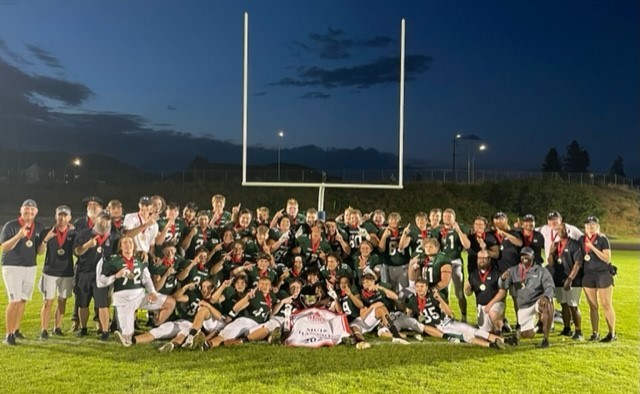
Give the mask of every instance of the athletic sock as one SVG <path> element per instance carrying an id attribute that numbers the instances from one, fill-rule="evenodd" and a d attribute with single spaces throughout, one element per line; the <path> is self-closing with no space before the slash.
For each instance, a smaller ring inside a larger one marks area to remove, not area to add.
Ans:
<path id="1" fill-rule="evenodd" d="M 191 330 L 190 328 L 189 335 L 195 336 L 197 334 L 197 330 L 192 328 Z"/>

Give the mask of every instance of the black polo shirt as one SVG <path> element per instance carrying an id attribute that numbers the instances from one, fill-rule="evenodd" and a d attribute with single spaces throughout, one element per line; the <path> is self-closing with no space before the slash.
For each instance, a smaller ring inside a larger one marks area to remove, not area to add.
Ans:
<path id="1" fill-rule="evenodd" d="M 500 274 L 496 266 L 493 263 L 483 274 L 479 269 L 469 274 L 469 283 L 475 295 L 477 305 L 487 305 L 495 296 L 498 293 L 499 289 L 498 281 L 500 277 Z"/>
<path id="2" fill-rule="evenodd" d="M 50 239 L 46 244 L 45 260 L 43 268 L 43 273 L 50 276 L 59 277 L 71 277 L 74 275 L 73 264 L 73 247 L 77 232 L 74 230 L 70 230 L 68 226 L 68 230 L 61 246 L 59 244 L 57 236 Z M 43 231 L 40 238 L 44 239 L 50 228 Z M 56 235 L 58 235 L 58 229 L 56 229 Z"/>
<path id="3" fill-rule="evenodd" d="M 110 256 L 116 252 L 117 248 L 118 237 L 114 234 L 110 234 L 105 241 L 102 246 L 96 246 L 87 250 L 82 256 L 78 256 L 76 263 L 76 271 L 79 273 L 88 273 L 96 271 L 97 264 L 101 258 Z M 88 228 L 78 233 L 73 243 L 73 247 L 74 249 L 81 246 L 98 235 L 93 232 L 93 229 Z M 98 251 L 100 248 L 101 252 Z"/>
<path id="4" fill-rule="evenodd" d="M 31 238 L 25 237 L 20 240 L 12 250 L 8 251 L 3 249 L 2 254 L 2 265 L 7 266 L 14 266 L 31 267 L 36 265 L 37 248 L 42 242 L 41 234 L 45 227 L 41 223 L 34 221 L 31 226 L 35 226 Z M 5 242 L 14 237 L 20 231 L 21 227 L 18 218 L 6 223 L 0 233 L 0 244 Z M 28 241 L 33 245 L 27 246 Z"/>

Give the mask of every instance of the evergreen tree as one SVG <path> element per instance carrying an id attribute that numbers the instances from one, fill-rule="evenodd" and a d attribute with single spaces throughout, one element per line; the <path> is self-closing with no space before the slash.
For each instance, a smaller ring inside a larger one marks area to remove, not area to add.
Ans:
<path id="1" fill-rule="evenodd" d="M 588 152 L 585 150 L 574 140 L 568 145 L 567 149 L 567 153 L 564 159 L 564 170 L 567 172 L 574 172 L 583 173 L 588 172 L 588 167 L 590 163 L 590 158 Z"/>
<path id="2" fill-rule="evenodd" d="M 542 165 L 542 172 L 561 172 L 562 168 L 560 157 L 556 149 L 555 148 L 551 148 L 545 157 L 544 161 Z"/>
<path id="3" fill-rule="evenodd" d="M 623 167 L 623 158 L 619 155 L 614 161 L 610 170 L 610 175 L 615 175 L 623 177 L 626 177 Z"/>

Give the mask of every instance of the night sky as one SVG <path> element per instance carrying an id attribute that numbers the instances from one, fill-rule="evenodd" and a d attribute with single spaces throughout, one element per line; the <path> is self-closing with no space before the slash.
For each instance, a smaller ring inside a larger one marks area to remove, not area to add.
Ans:
<path id="1" fill-rule="evenodd" d="M 407 67 L 405 137 L 406 162 L 431 168 L 451 168 L 451 140 L 456 133 L 479 135 L 490 148 L 476 155 L 476 168 L 539 170 L 546 152 L 554 146 L 562 156 L 573 139 L 591 154 L 591 172 L 608 172 L 615 158 L 622 155 L 627 176 L 640 177 L 640 26 L 638 1 L 551 1 L 490 3 L 470 1 L 252 1 L 20 1 L 0 0 L 0 132 L 4 147 L 33 150 L 64 150 L 74 154 L 101 152 L 144 168 L 149 161 L 158 161 L 167 169 L 181 168 L 196 154 L 208 154 L 217 141 L 241 143 L 242 48 L 243 12 L 250 15 L 250 53 L 249 132 L 251 145 L 289 148 L 312 144 L 322 147 L 353 148 L 360 146 L 386 152 L 397 152 L 398 104 L 398 67 L 400 19 L 407 20 Z M 467 145 L 460 145 L 459 168 L 466 162 Z M 279 129 L 286 133 L 282 141 L 276 136 Z M 176 160 L 165 160 L 172 153 Z"/>

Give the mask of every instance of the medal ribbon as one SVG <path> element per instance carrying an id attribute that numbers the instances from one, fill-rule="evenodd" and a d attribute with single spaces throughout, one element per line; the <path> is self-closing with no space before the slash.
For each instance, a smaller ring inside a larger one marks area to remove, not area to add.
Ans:
<path id="1" fill-rule="evenodd" d="M 528 246 L 532 243 L 533 239 L 533 234 L 534 236 L 533 230 L 530 235 L 527 235 L 525 230 L 522 232 L 523 238 L 523 242 L 524 246 Z"/>
<path id="2" fill-rule="evenodd" d="M 399 230 L 398 228 L 393 229 L 391 228 L 390 227 L 390 231 L 393 239 L 398 238 Z"/>
<path id="3" fill-rule="evenodd" d="M 264 297 L 269 309 L 271 309 L 272 304 L 271 299 L 271 298 L 270 294 L 268 294 Z"/>
<path id="4" fill-rule="evenodd" d="M 443 226 L 440 232 L 441 238 L 441 240 L 444 240 L 447 236 L 449 232 L 449 229 L 444 226 Z"/>
<path id="5" fill-rule="evenodd" d="M 109 234 L 105 234 L 104 236 L 96 235 L 96 237 L 95 238 L 98 244 L 98 246 L 102 246 L 105 242 L 106 240 L 109 236 Z"/>
<path id="6" fill-rule="evenodd" d="M 533 266 L 532 264 L 529 268 L 525 268 L 523 264 L 520 264 L 519 268 L 520 278 L 522 283 L 524 284 L 525 280 L 525 278 L 527 274 Z"/>
<path id="7" fill-rule="evenodd" d="M 587 246 L 587 239 L 589 240 L 592 245 L 596 239 L 598 234 L 596 233 L 597 234 L 592 234 L 594 235 L 590 237 L 585 234 L 584 245 L 585 250 L 585 254 L 589 254 L 590 252 L 590 247 Z"/>
<path id="8" fill-rule="evenodd" d="M 415 298 L 417 298 L 418 312 L 420 313 L 424 310 L 426 303 L 426 297 L 422 297 L 418 296 Z"/>
<path id="9" fill-rule="evenodd" d="M 113 225 L 114 223 L 115 228 L 119 230 L 122 226 L 122 218 L 118 218 L 116 219 L 112 219 Z"/>
<path id="10" fill-rule="evenodd" d="M 317 243 L 312 240 L 311 239 L 311 244 L 312 254 L 316 254 L 317 251 L 319 247 L 321 240 L 322 239 L 318 239 Z"/>
<path id="11" fill-rule="evenodd" d="M 59 247 L 61 249 L 65 241 L 68 231 L 68 227 L 66 227 L 64 231 L 64 232 L 59 231 L 59 228 L 56 232 L 56 237 Z"/>
<path id="12" fill-rule="evenodd" d="M 29 240 L 31 240 L 35 230 L 35 223 L 32 223 L 30 227 L 28 227 L 28 231 L 27 238 Z M 21 227 L 24 227 L 25 223 L 25 222 L 22 218 L 18 218 L 19 223 Z"/>
<path id="13" fill-rule="evenodd" d="M 133 272 L 134 268 L 134 257 L 128 258 L 123 255 L 122 256 L 128 270 Z"/>
<path id="14" fill-rule="evenodd" d="M 497 240 L 498 240 L 498 244 L 502 244 L 503 239 L 505 238 L 504 236 L 500 236 L 498 231 L 497 230 L 494 234 Z"/>
<path id="15" fill-rule="evenodd" d="M 563 252 L 565 248 L 568 243 L 568 237 L 566 240 L 560 241 L 556 244 L 556 247 L 558 258 L 561 258 Z"/>
<path id="16" fill-rule="evenodd" d="M 480 269 L 478 269 L 478 273 L 480 280 L 483 284 L 485 283 L 486 279 L 491 271 L 491 267 L 489 267 L 484 274 L 482 274 Z"/>
<path id="17" fill-rule="evenodd" d="M 163 265 L 167 267 L 171 267 L 173 264 L 175 260 L 176 259 L 171 259 L 163 258 L 162 263 Z"/>

